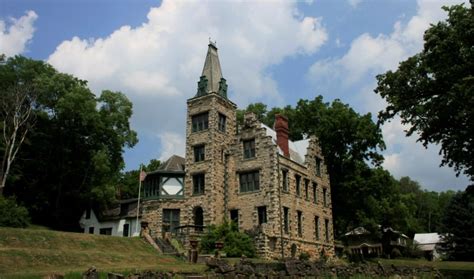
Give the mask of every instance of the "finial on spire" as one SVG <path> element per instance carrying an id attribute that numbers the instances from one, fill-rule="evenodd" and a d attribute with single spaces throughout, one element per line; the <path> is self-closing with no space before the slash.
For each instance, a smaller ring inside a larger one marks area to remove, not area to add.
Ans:
<path id="1" fill-rule="evenodd" d="M 209 45 L 210 45 L 217 49 L 217 41 L 212 42 L 211 37 L 209 37 Z"/>

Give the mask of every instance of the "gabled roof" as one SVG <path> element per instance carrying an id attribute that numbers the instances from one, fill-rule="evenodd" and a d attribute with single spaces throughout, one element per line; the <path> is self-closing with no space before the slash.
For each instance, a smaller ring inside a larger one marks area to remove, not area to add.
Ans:
<path id="1" fill-rule="evenodd" d="M 414 235 L 414 241 L 419 244 L 421 245 L 428 244 L 436 244 L 442 242 L 442 239 L 440 234 L 436 233 L 419 233 Z"/>
<path id="2" fill-rule="evenodd" d="M 182 157 L 177 155 L 172 155 L 169 159 L 159 166 L 158 171 L 184 171 L 185 165 L 185 158 Z"/>
<path id="3" fill-rule="evenodd" d="M 370 231 L 369 231 L 363 227 L 358 227 L 350 231 L 345 234 L 344 235 L 344 236 L 359 235 L 369 235 L 371 234 Z"/>
<path id="4" fill-rule="evenodd" d="M 303 140 L 292 142 L 294 141 L 288 140 L 290 159 L 300 164 L 304 164 L 305 162 L 305 157 L 307 153 L 307 150 L 309 145 L 310 139 L 303 139 Z M 266 134 L 267 136 L 271 136 L 273 143 L 277 145 L 279 154 L 283 155 L 284 154 L 280 147 L 277 144 L 277 140 L 276 133 L 277 132 L 272 129 L 264 124 L 261 123 L 261 127 L 265 128 L 266 130 Z"/>

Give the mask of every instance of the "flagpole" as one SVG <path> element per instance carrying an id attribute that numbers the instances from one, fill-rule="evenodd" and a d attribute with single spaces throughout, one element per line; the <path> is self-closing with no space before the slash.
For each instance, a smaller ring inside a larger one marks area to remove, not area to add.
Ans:
<path id="1" fill-rule="evenodd" d="M 142 165 L 140 165 L 139 180 L 139 189 L 137 205 L 137 209 L 136 224 L 136 234 L 137 232 L 139 237 L 140 235 L 140 233 L 138 231 L 139 215 L 140 203 L 141 192 L 142 176 Z"/>

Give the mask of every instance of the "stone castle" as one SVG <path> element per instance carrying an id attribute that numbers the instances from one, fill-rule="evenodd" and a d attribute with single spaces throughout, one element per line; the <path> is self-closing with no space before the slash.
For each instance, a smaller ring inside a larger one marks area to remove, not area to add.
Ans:
<path id="1" fill-rule="evenodd" d="M 253 113 L 245 114 L 243 124 L 238 125 L 236 117 L 236 106 L 227 96 L 227 84 L 222 74 L 216 46 L 210 42 L 196 96 L 187 101 L 186 140 L 185 159 L 174 155 L 156 171 L 148 173 L 144 185 L 141 220 L 147 224 L 149 233 L 154 237 L 163 237 L 166 233 L 197 232 L 207 225 L 220 224 L 226 220 L 235 221 L 240 231 L 254 231 L 258 256 L 266 258 L 276 258 L 296 256 L 305 251 L 315 258 L 323 254 L 334 255 L 333 224 L 329 178 L 317 138 L 312 136 L 306 139 L 294 142 L 288 139 L 288 119 L 281 115 L 277 115 L 273 129 L 259 122 Z"/>

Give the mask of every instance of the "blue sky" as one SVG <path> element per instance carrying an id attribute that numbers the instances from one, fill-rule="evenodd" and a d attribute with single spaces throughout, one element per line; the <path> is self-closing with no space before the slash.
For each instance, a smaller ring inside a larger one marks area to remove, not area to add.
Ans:
<path id="1" fill-rule="evenodd" d="M 59 70 L 89 81 L 89 86 L 96 94 L 105 89 L 122 91 L 135 103 L 131 127 L 138 132 L 140 142 L 132 149 L 125 152 L 126 169 L 133 169 L 153 158 L 164 159 L 173 154 L 183 155 L 185 142 L 184 133 L 186 100 L 194 95 L 205 57 L 209 37 L 217 42 L 223 73 L 229 84 L 230 98 L 241 107 L 253 102 L 262 102 L 272 106 L 294 105 L 300 98 L 311 99 L 320 94 L 329 102 L 337 98 L 349 104 L 360 113 L 376 113 L 386 105 L 373 91 L 376 84 L 375 75 L 397 67 L 398 63 L 421 50 L 423 32 L 429 25 L 446 17 L 440 6 L 463 1 L 421 0 L 417 1 L 399 0 L 319 0 L 299 2 L 281 1 L 194 1 L 108 0 L 104 1 L 0 0 L 0 51 L 9 55 L 21 54 L 33 58 L 47 61 Z M 426 149 L 413 138 L 405 138 L 400 120 L 394 120 L 382 128 L 387 146 L 384 165 L 395 177 L 408 176 L 420 182 L 425 188 L 435 190 L 464 189 L 468 182 L 466 176 L 456 177 L 453 171 L 447 167 L 439 168 L 440 158 L 437 145 Z"/>

